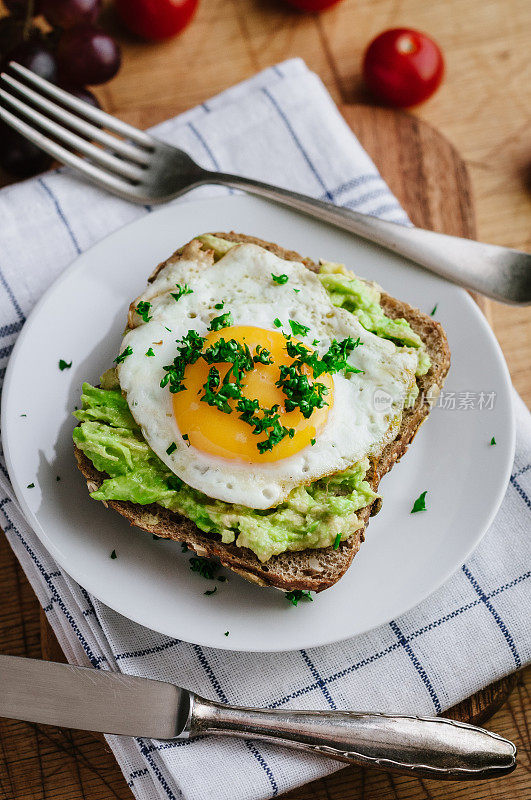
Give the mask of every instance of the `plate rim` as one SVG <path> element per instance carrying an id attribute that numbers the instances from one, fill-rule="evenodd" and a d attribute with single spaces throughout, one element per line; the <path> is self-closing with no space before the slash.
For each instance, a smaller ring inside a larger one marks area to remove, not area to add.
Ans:
<path id="1" fill-rule="evenodd" d="M 87 586 L 78 578 L 78 569 L 66 565 L 58 548 L 49 537 L 25 499 L 22 484 L 14 478 L 15 470 L 11 457 L 11 449 L 8 438 L 7 408 L 18 354 L 31 330 L 41 308 L 62 283 L 68 279 L 74 271 L 83 269 L 83 262 L 94 249 L 103 245 L 115 236 L 141 223 L 145 224 L 159 213 L 170 213 L 171 209 L 175 210 L 180 205 L 168 204 L 157 209 L 148 216 L 136 218 L 106 235 L 77 256 L 50 285 L 32 308 L 15 342 L 4 376 L 0 414 L 0 426 L 6 464 L 10 481 L 27 523 L 53 558 L 68 575 L 112 610 L 138 624 L 172 638 L 181 638 L 163 624 L 153 627 L 153 622 L 134 614 L 98 596 L 98 592 Z M 496 352 L 510 401 L 507 418 L 510 439 L 503 476 L 500 480 L 494 501 L 486 521 L 478 531 L 462 560 L 463 564 L 475 550 L 488 530 L 498 512 L 506 492 L 514 460 L 516 436 L 516 426 L 512 380 L 501 346 L 481 309 L 468 292 L 456 284 L 452 287 L 464 300 L 469 312 L 473 314 Z M 413 602 L 398 610 L 386 619 L 359 632 L 338 637 L 336 633 L 330 637 L 322 636 L 317 641 L 307 645 L 299 643 L 287 649 L 270 646 L 246 646 L 245 650 L 231 647 L 229 641 L 214 645 L 199 635 L 190 643 L 222 651 L 260 653 L 292 652 L 307 647 L 320 647 L 342 642 L 367 633 L 384 625 L 394 618 L 404 615 L 419 605 L 438 590 L 460 567 L 455 566 L 445 571 L 434 584 Z M 188 199 L 185 204 L 226 203 L 228 197 L 211 196 Z M 242 194 L 230 196 L 257 204 L 279 206 L 271 201 Z M 304 214 L 290 209 L 290 213 L 306 218 Z M 333 225 L 318 220 L 333 230 Z M 362 237 L 353 235 L 356 239 L 364 241 Z"/>

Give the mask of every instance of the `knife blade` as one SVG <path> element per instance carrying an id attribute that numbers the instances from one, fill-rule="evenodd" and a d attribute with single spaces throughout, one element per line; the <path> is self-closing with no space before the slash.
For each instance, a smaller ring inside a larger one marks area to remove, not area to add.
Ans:
<path id="1" fill-rule="evenodd" d="M 0 716 L 91 731 L 166 739 L 179 736 L 185 727 L 190 713 L 191 697 L 189 692 L 170 683 L 90 668 L 4 655 L 0 655 Z"/>
<path id="2" fill-rule="evenodd" d="M 516 767 L 516 748 L 511 742 L 496 734 L 477 727 L 449 719 L 350 711 L 301 711 L 289 709 L 262 709 L 231 706 L 208 700 L 170 683 L 108 671 L 4 655 L 0 655 L 0 715 L 23 720 L 100 732 L 159 739 L 187 738 L 203 735 L 224 735 L 256 739 L 329 757 L 348 763 L 447 780 L 484 779 L 508 774 Z"/>

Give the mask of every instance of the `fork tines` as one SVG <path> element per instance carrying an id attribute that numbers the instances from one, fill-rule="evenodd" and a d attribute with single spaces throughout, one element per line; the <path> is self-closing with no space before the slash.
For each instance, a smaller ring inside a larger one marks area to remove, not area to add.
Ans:
<path id="1" fill-rule="evenodd" d="M 9 71 L 1 74 L 0 93 L 0 119 L 58 160 L 73 167 L 92 179 L 119 193 L 130 193 L 132 187 L 140 183 L 154 148 L 154 141 L 149 135 L 97 108 L 77 98 L 15 62 L 10 62 Z"/>

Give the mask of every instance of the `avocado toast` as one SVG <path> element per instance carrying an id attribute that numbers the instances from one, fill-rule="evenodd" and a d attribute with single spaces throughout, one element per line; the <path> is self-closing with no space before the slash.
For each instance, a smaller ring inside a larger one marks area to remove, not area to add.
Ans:
<path id="1" fill-rule="evenodd" d="M 399 425 L 381 447 L 345 471 L 316 480 L 285 498 L 277 507 L 262 511 L 234 506 L 232 516 L 240 535 L 229 542 L 231 525 L 225 521 L 231 509 L 224 503 L 185 485 L 172 475 L 147 445 L 128 408 L 114 374 L 106 375 L 101 390 L 84 387 L 84 410 L 76 414 L 81 423 L 74 435 L 76 458 L 92 495 L 123 515 L 136 526 L 161 537 L 181 541 L 200 556 L 216 557 L 223 565 L 256 583 L 289 591 L 296 589 L 320 591 L 334 584 L 345 572 L 360 546 L 369 517 L 377 511 L 381 502 L 376 493 L 381 478 L 405 452 L 442 386 L 451 359 L 443 328 L 432 318 L 348 274 L 340 265 L 319 265 L 279 246 L 244 235 L 221 233 L 197 238 L 159 265 L 150 278 L 152 284 L 163 271 L 187 257 L 202 260 L 205 267 L 224 256 L 235 242 L 255 245 L 288 262 L 299 262 L 320 277 L 334 304 L 356 315 L 364 327 L 376 329 L 382 338 L 394 340 L 400 346 L 419 349 L 419 367 L 414 389 L 400 414 Z M 116 457 L 117 431 L 122 431 L 121 451 L 130 466 L 117 465 L 114 475 L 108 456 Z M 131 441 L 143 460 L 139 470 L 130 456 Z M 127 328 L 136 326 L 139 305 L 132 305 Z M 307 525 L 307 519 L 320 519 L 319 526 Z M 135 489 L 131 491 L 132 476 L 140 476 Z M 278 542 L 284 525 L 287 541 Z M 298 548 L 272 552 L 285 546 Z M 150 476 L 147 488 L 144 478 L 148 471 Z M 307 506 L 301 508 L 301 495 Z M 163 487 L 158 495 L 155 486 Z"/>

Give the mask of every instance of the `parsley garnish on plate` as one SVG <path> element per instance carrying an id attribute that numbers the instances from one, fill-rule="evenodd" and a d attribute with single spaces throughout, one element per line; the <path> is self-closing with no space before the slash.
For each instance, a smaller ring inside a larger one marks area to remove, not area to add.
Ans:
<path id="1" fill-rule="evenodd" d="M 306 336 L 310 329 L 308 326 L 303 325 L 295 320 L 289 319 L 289 324 L 292 331 L 293 335 L 298 336 L 296 335 Z"/>
<path id="2" fill-rule="evenodd" d="M 273 322 L 276 327 L 278 328 L 282 327 L 282 323 L 278 317 L 276 318 L 275 318 Z"/>
<path id="3" fill-rule="evenodd" d="M 67 363 L 64 359 L 60 359 L 58 363 L 59 368 L 62 372 L 66 369 L 70 369 L 72 366 L 72 361 L 68 362 Z"/>
<path id="4" fill-rule="evenodd" d="M 117 558 L 117 554 L 115 550 L 116 549 L 113 549 L 110 555 L 110 558 L 114 560 L 115 559 Z"/>
<path id="5" fill-rule="evenodd" d="M 223 309 L 224 305 L 224 301 L 217 303 L 214 306 L 214 307 L 216 310 L 220 310 Z"/>
<path id="6" fill-rule="evenodd" d="M 132 347 L 128 345 L 114 360 L 114 362 L 119 364 L 121 363 L 129 356 L 133 353 Z"/>
<path id="7" fill-rule="evenodd" d="M 213 318 L 208 329 L 210 331 L 218 331 L 233 324 L 233 320 L 232 315 L 230 311 L 229 311 L 219 316 L 214 318 Z"/>
<path id="8" fill-rule="evenodd" d="M 167 454 L 170 455 L 177 449 L 177 446 L 175 442 L 172 442 L 169 446 L 166 451 Z"/>
<path id="9" fill-rule="evenodd" d="M 272 280 L 276 283 L 280 285 L 287 283 L 289 279 L 287 274 L 283 274 L 277 275 L 271 273 Z"/>
<path id="10" fill-rule="evenodd" d="M 334 542 L 333 547 L 334 550 L 338 550 L 341 542 L 341 535 L 342 534 L 338 533 L 335 538 Z"/>
<path id="11" fill-rule="evenodd" d="M 431 312 L 430 311 L 430 316 L 434 316 L 436 312 L 438 307 L 438 303 L 436 303 L 433 308 Z"/>
<path id="12" fill-rule="evenodd" d="M 138 303 L 136 308 L 136 312 L 142 319 L 146 323 L 150 321 L 153 317 L 148 316 L 151 306 L 150 302 L 142 301 Z"/>
<path id="13" fill-rule="evenodd" d="M 297 606 L 298 602 L 302 600 L 305 601 L 313 601 L 313 597 L 311 596 L 310 592 L 306 591 L 307 592 L 298 589 L 285 593 L 285 597 L 292 605 Z"/>
<path id="14" fill-rule="evenodd" d="M 145 356 L 150 357 L 154 357 L 155 355 L 155 354 L 152 347 L 151 347 L 146 351 Z"/>
<path id="15" fill-rule="evenodd" d="M 178 292 L 170 293 L 176 302 L 183 296 L 193 293 L 193 290 L 186 284 L 182 285 L 176 283 L 177 291 Z"/>
<path id="16" fill-rule="evenodd" d="M 220 566 L 213 560 L 199 556 L 192 556 L 189 560 L 191 570 L 198 573 L 202 577 L 209 580 L 213 580 Z"/>
<path id="17" fill-rule="evenodd" d="M 216 585 L 213 589 L 207 590 L 203 593 L 205 594 L 203 595 L 210 596 L 216 593 L 218 587 Z"/>
<path id="18" fill-rule="evenodd" d="M 28 490 L 30 488 L 35 488 L 35 484 L 33 483 L 31 483 L 27 485 Z"/>
<path id="19" fill-rule="evenodd" d="M 229 636 L 229 631 L 226 631 L 224 634 L 226 637 Z"/>
<path id="20" fill-rule="evenodd" d="M 296 293 L 299 293 L 300 291 L 300 289 L 299 288 L 295 288 L 292 290 Z"/>
<path id="21" fill-rule="evenodd" d="M 59 475 L 56 476 L 56 480 L 58 483 L 61 479 Z"/>
<path id="22" fill-rule="evenodd" d="M 311 444 L 313 447 L 316 443 L 316 440 L 317 439 L 313 438 L 311 440 Z"/>
<path id="23" fill-rule="evenodd" d="M 320 345 L 320 340 L 316 339 L 315 338 L 312 342 L 312 346 L 316 347 L 319 343 Z"/>
<path id="24" fill-rule="evenodd" d="M 427 491 L 423 491 L 420 495 L 415 501 L 412 508 L 411 513 L 415 513 L 417 512 L 426 510 L 425 498 L 426 498 Z"/>
<path id="25" fill-rule="evenodd" d="M 494 435 L 491 439 L 490 444 L 492 446 L 496 445 L 496 441 Z"/>

